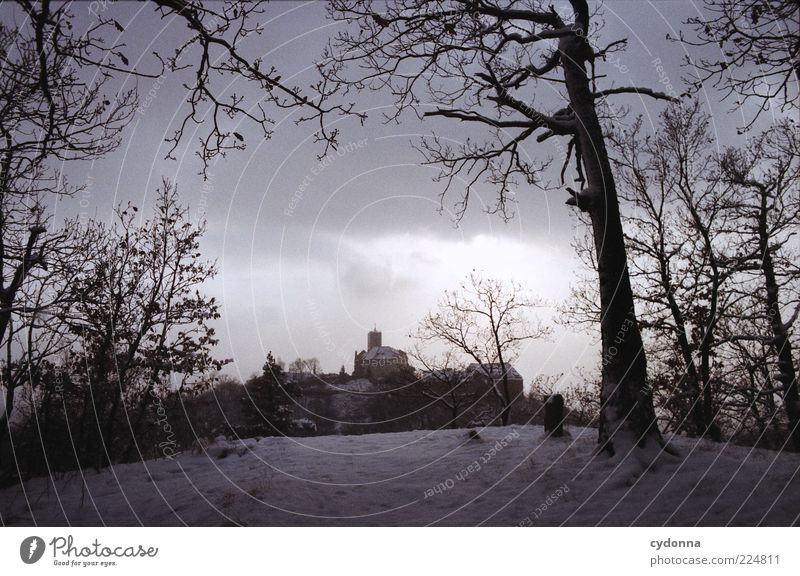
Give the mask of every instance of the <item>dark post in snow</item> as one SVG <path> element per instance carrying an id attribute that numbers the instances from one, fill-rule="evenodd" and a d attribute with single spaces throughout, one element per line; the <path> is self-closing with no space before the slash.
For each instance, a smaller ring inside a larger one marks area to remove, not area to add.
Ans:
<path id="1" fill-rule="evenodd" d="M 558 437 L 563 436 L 564 404 L 564 400 L 562 394 L 553 394 L 547 397 L 544 407 L 545 411 L 544 421 L 545 431 L 549 436 Z"/>

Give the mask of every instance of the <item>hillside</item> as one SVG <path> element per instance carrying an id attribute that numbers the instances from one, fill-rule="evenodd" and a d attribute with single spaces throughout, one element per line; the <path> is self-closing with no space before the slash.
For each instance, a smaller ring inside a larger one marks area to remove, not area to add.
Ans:
<path id="1" fill-rule="evenodd" d="M 85 490 L 79 472 L 50 481 L 42 477 L 0 492 L 0 520 L 5 525 L 274 525 L 784 525 L 797 524 L 800 511 L 800 456 L 681 438 L 671 441 L 683 458 L 662 455 L 651 470 L 644 473 L 641 463 L 594 456 L 596 430 L 572 428 L 572 437 L 548 440 L 539 426 L 512 426 L 480 430 L 480 439 L 470 439 L 466 430 L 297 438 L 271 438 L 215 442 L 203 453 L 119 466 L 98 472 L 84 470 Z"/>

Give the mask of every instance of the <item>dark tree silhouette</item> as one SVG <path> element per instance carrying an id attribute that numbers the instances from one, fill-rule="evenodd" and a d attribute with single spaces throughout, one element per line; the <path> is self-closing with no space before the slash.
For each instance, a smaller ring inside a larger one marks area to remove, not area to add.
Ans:
<path id="1" fill-rule="evenodd" d="M 651 365 L 650 379 L 658 412 L 665 429 L 719 439 L 722 435 L 779 448 L 787 436 L 778 409 L 786 410 L 790 434 L 795 432 L 796 367 L 792 353 L 792 327 L 799 310 L 797 254 L 792 242 L 800 216 L 796 193 L 798 148 L 795 122 L 786 120 L 754 139 L 746 149 L 728 149 L 720 156 L 715 149 L 709 118 L 697 102 L 682 106 L 670 106 L 662 115 L 657 131 L 645 134 L 641 117 L 629 129 L 610 128 L 608 132 L 612 162 L 621 191 L 632 280 Z M 573 290 L 568 319 L 579 325 L 595 322 L 599 315 L 596 292 L 585 278 Z M 579 253 L 589 270 L 597 270 L 591 249 L 583 243 L 578 243 Z"/>
<path id="2" fill-rule="evenodd" d="M 736 269 L 726 265 L 726 247 L 722 241 L 728 215 L 725 209 L 730 190 L 721 180 L 713 151 L 714 139 L 708 128 L 709 119 L 696 101 L 685 106 L 673 103 L 662 115 L 659 128 L 653 136 L 644 135 L 640 118 L 630 130 L 611 130 L 609 136 L 615 172 L 627 210 L 626 238 L 632 258 L 631 271 L 637 298 L 642 304 L 640 315 L 644 325 L 655 333 L 656 342 L 662 342 L 661 356 L 673 357 L 676 350 L 681 363 L 678 372 L 685 374 L 670 393 L 684 395 L 688 412 L 678 416 L 678 428 L 695 435 L 704 435 L 720 440 L 720 428 L 714 421 L 716 412 L 712 362 L 722 338 L 718 333 L 726 311 L 736 300 L 724 291 Z"/>
<path id="3" fill-rule="evenodd" d="M 439 341 L 472 359 L 479 367 L 480 376 L 484 376 L 492 392 L 502 406 L 500 416 L 503 425 L 508 425 L 512 404 L 515 399 L 508 382 L 509 369 L 518 356 L 521 344 L 527 340 L 547 338 L 551 330 L 540 323 L 531 324 L 525 316 L 526 312 L 537 304 L 526 296 L 521 287 L 513 282 L 505 284 L 498 280 L 484 277 L 473 271 L 458 291 L 451 292 L 447 291 L 435 310 L 431 311 L 420 323 L 416 336 L 423 344 Z"/>
<path id="4" fill-rule="evenodd" d="M 329 81 L 351 88 L 385 90 L 396 97 L 396 118 L 409 108 L 424 117 L 442 118 L 484 127 L 493 138 L 481 143 L 469 140 L 457 147 L 436 136 L 421 144 L 428 161 L 441 167 L 446 193 L 462 175 L 469 182 L 455 210 L 463 215 L 473 185 L 482 178 L 499 189 L 494 211 L 506 214 L 516 176 L 534 185 L 539 167 L 526 160 L 522 147 L 526 141 L 566 138 L 565 161 L 575 160 L 579 190 L 569 189 L 569 204 L 586 213 L 591 220 L 599 274 L 603 368 L 602 409 L 599 440 L 604 450 L 625 454 L 637 446 L 663 444 L 655 417 L 639 327 L 635 314 L 616 188 L 597 111 L 598 102 L 614 94 L 630 93 L 670 100 L 669 96 L 636 86 L 597 87 L 596 65 L 626 42 L 620 39 L 602 48 L 596 44 L 590 8 L 586 0 L 570 0 L 567 16 L 537 1 L 507 7 L 483 0 L 455 0 L 444 3 L 421 0 L 394 1 L 379 13 L 370 1 L 334 0 L 328 9 L 331 17 L 348 25 L 330 46 L 325 74 Z M 531 102 L 545 84 L 563 88 L 549 114 Z"/>
<path id="5" fill-rule="evenodd" d="M 756 114 L 746 122 L 746 128 L 750 127 L 761 114 L 777 101 L 785 107 L 797 107 L 800 95 L 800 5 L 796 0 L 704 0 L 705 15 L 690 18 L 687 23 L 696 35 L 688 38 L 681 35 L 680 41 L 692 47 L 705 46 L 715 53 L 711 56 L 695 58 L 685 57 L 687 67 L 691 70 L 689 81 L 697 91 L 708 83 L 723 91 L 723 99 L 734 99 L 738 105 L 752 100 L 758 105 Z"/>
<path id="6" fill-rule="evenodd" d="M 295 399 L 300 396 L 300 390 L 295 384 L 286 380 L 282 367 L 275 359 L 270 351 L 267 356 L 266 362 L 262 370 L 262 374 L 251 379 L 246 383 L 242 400 L 243 424 L 237 432 L 241 436 L 264 436 L 287 435 L 291 430 Z"/>
<path id="7" fill-rule="evenodd" d="M 328 128 L 331 117 L 353 114 L 351 104 L 332 103 L 333 87 L 323 78 L 305 90 L 284 80 L 280 72 L 261 57 L 253 57 L 240 46 L 247 37 L 264 34 L 265 28 L 260 18 L 267 2 L 263 0 L 248 2 L 236 1 L 223 3 L 186 0 L 151 0 L 165 21 L 174 15 L 188 27 L 189 37 L 178 35 L 181 40 L 168 58 L 158 56 L 162 64 L 169 72 L 191 67 L 195 75 L 195 82 L 188 86 L 186 100 L 188 108 L 179 126 L 168 140 L 171 144 L 170 155 L 183 139 L 192 124 L 202 125 L 205 132 L 200 139 L 201 148 L 198 154 L 206 165 L 229 150 L 245 149 L 245 140 L 241 134 L 227 127 L 230 119 L 244 119 L 259 127 L 263 139 L 270 138 L 274 121 L 271 115 L 275 111 L 297 108 L 301 111 L 295 123 L 312 122 L 316 127 L 316 138 L 327 145 L 336 146 L 337 130 Z M 237 79 L 245 80 L 256 89 L 252 100 L 242 93 L 225 94 L 217 88 Z"/>
<path id="8" fill-rule="evenodd" d="M 187 70 L 193 72 L 193 81 L 185 84 L 187 104 L 178 119 L 178 128 L 166 139 L 170 143 L 169 158 L 195 125 L 201 126 L 198 155 L 206 165 L 231 150 L 243 149 L 246 143 L 243 135 L 232 128 L 233 121 L 244 120 L 259 128 L 261 139 L 271 137 L 275 112 L 300 109 L 295 123 L 313 123 L 317 139 L 335 147 L 337 132 L 328 128 L 327 118 L 352 114 L 352 105 L 330 102 L 333 91 L 324 78 L 305 89 L 285 81 L 278 69 L 241 47 L 246 39 L 264 34 L 266 28 L 261 20 L 267 1 L 206 2 L 191 0 L 148 0 L 151 6 L 171 32 L 163 36 L 174 43 L 144 58 L 129 58 L 124 40 L 126 34 L 151 33 L 137 30 L 137 20 L 125 26 L 116 19 L 114 3 L 95 13 L 87 28 L 80 30 L 73 12 L 81 4 L 20 1 L 6 3 L 9 15 L 21 23 L 15 28 L 0 27 L 0 42 L 15 44 L 4 52 L 3 76 L 21 78 L 25 83 L 18 91 L 2 85 L 5 99 L 35 112 L 34 130 L 17 128 L 16 133 L 25 134 L 29 143 L 37 146 L 40 157 L 97 157 L 119 145 L 120 132 L 134 111 L 137 98 L 135 89 L 113 96 L 103 97 L 103 90 L 113 78 L 162 79 L 168 74 Z M 252 99 L 240 92 L 227 92 L 225 87 L 240 79 L 254 87 Z M 108 128 L 99 138 L 97 127 Z M 91 84 L 82 79 L 95 77 Z"/>
<path id="9" fill-rule="evenodd" d="M 744 150 L 728 149 L 721 159 L 722 175 L 740 190 L 730 207 L 736 212 L 738 225 L 731 232 L 741 238 L 736 260 L 742 267 L 760 274 L 763 291 L 763 305 L 771 333 L 770 344 L 777 359 L 777 379 L 789 423 L 789 431 L 795 450 L 800 451 L 800 397 L 791 340 L 792 328 L 800 312 L 800 300 L 790 295 L 800 281 L 800 269 L 797 264 L 797 252 L 791 248 L 791 239 L 797 235 L 800 218 L 800 196 L 797 191 L 800 180 L 800 144 L 797 124 L 787 120 L 759 136 Z M 785 309 L 790 311 L 787 319 L 784 314 Z"/>
<path id="10" fill-rule="evenodd" d="M 72 285 L 74 304 L 68 312 L 72 331 L 80 338 L 79 354 L 85 356 L 86 370 L 82 375 L 103 397 L 97 409 L 107 458 L 115 451 L 115 434 L 124 411 L 130 439 L 115 456 L 125 460 L 136 447 L 135 439 L 149 407 L 176 386 L 181 389 L 208 382 L 203 376 L 220 368 L 225 362 L 214 358 L 211 351 L 218 341 L 209 321 L 220 318 L 216 299 L 203 296 L 199 290 L 202 284 L 216 274 L 216 265 L 201 258 L 198 246 L 205 226 L 191 223 L 187 209 L 180 205 L 176 187 L 165 181 L 159 191 L 154 216 L 138 224 L 138 209 L 132 205 L 117 210 L 117 222 L 111 227 L 96 223 L 85 249 L 94 256 Z"/>
<path id="11" fill-rule="evenodd" d="M 19 0 L 3 3 L 4 22 L 0 24 L 0 346 L 6 353 L 2 384 L 6 399 L 0 419 L 0 438 L 7 431 L 16 391 L 23 383 L 28 361 L 18 355 L 29 352 L 10 349 L 23 333 L 39 334 L 55 324 L 42 324 L 36 316 L 57 305 L 68 283 L 55 286 L 57 265 L 71 260 L 64 256 L 73 248 L 80 252 L 80 238 L 71 235 L 74 224 L 54 233 L 47 223 L 46 208 L 55 196 L 73 194 L 81 188 L 69 185 L 62 172 L 64 163 L 95 160 L 116 149 L 138 106 L 136 89 L 120 91 L 118 83 L 130 78 L 161 80 L 167 74 L 192 69 L 195 80 L 186 85 L 186 105 L 178 127 L 168 139 L 174 152 L 192 124 L 203 124 L 198 154 L 206 166 L 229 150 L 245 147 L 244 137 L 231 129 L 233 119 L 254 122 L 264 138 L 270 137 L 273 123 L 270 113 L 297 108 L 303 109 L 295 121 L 316 123 L 316 137 L 327 145 L 335 145 L 337 132 L 326 129 L 325 116 L 350 113 L 350 105 L 328 104 L 331 93 L 324 79 L 305 90 L 283 81 L 278 70 L 240 48 L 245 38 L 265 32 L 259 21 L 265 2 L 235 2 L 219 3 L 177 0 L 152 0 L 151 7 L 174 32 L 164 36 L 175 43 L 149 58 L 129 58 L 123 35 L 137 33 L 135 20 L 129 30 L 115 18 L 115 6 L 110 2 L 87 23 L 74 16 L 73 11 L 89 4 L 62 2 Z M 223 88 L 239 78 L 259 88 L 252 102 Z M 27 296 L 22 316 L 21 298 L 37 291 L 36 310 Z M 49 290 L 42 292 L 41 283 L 48 277 Z M 30 330 L 31 322 L 38 322 L 36 331 Z"/>
<path id="12" fill-rule="evenodd" d="M 420 377 L 411 390 L 422 397 L 430 403 L 437 403 L 445 407 L 449 413 L 449 419 L 448 423 L 451 428 L 457 427 L 459 416 L 480 399 L 471 385 L 471 380 L 474 376 L 463 363 L 457 360 L 454 350 L 449 349 L 439 356 L 427 354 L 420 345 L 409 354 L 420 363 L 423 371 Z"/>
<path id="13" fill-rule="evenodd" d="M 53 198 L 75 192 L 61 173 L 64 164 L 99 158 L 119 146 L 121 133 L 133 115 L 135 99 L 131 92 L 120 92 L 113 100 L 104 94 L 107 78 L 101 76 L 91 83 L 82 78 L 77 64 L 90 49 L 90 40 L 77 36 L 50 11 L 48 3 L 20 2 L 19 25 L 0 23 L 0 348 L 3 352 L 2 385 L 5 390 L 4 408 L 0 417 L 0 439 L 7 433 L 17 390 L 26 383 L 34 384 L 32 377 L 38 361 L 65 348 L 60 322 L 43 320 L 63 302 L 66 287 L 73 273 L 76 254 L 73 245 L 77 238 L 74 222 L 54 230 L 47 215 L 47 207 Z"/>

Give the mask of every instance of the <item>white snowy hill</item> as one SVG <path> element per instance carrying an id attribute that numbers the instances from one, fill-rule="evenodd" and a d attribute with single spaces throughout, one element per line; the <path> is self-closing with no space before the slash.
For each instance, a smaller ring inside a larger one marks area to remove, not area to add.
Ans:
<path id="1" fill-rule="evenodd" d="M 681 459 L 664 454 L 649 471 L 634 459 L 614 460 L 595 455 L 596 430 L 573 428 L 571 438 L 546 439 L 541 427 L 531 426 L 481 429 L 479 439 L 470 439 L 466 430 L 421 431 L 404 433 L 300 438 L 270 438 L 214 442 L 205 452 L 93 471 L 76 472 L 52 481 L 42 477 L 0 492 L 0 521 L 6 525 L 319 525 L 680 525 L 791 525 L 800 523 L 800 456 L 675 437 L 670 444 L 682 454 Z"/>

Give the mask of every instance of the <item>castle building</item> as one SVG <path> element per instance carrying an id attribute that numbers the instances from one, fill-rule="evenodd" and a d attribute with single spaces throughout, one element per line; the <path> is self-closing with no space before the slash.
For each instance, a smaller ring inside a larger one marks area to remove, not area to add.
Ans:
<path id="1" fill-rule="evenodd" d="M 403 351 L 392 347 L 382 345 L 382 333 L 375 328 L 368 333 L 367 349 L 360 352 L 355 352 L 354 359 L 353 376 L 357 378 L 383 378 L 409 366 L 407 354 Z"/>

